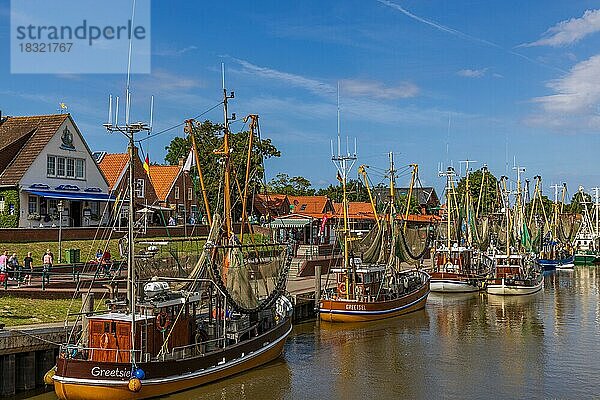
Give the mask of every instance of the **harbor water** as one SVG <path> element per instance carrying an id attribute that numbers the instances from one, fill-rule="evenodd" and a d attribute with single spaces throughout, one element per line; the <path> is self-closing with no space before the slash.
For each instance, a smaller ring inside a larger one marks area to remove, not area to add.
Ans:
<path id="1" fill-rule="evenodd" d="M 396 399 L 475 399 L 490 398 L 513 399 L 578 399 L 597 398 L 600 392 L 598 377 L 600 370 L 600 306 L 599 302 L 600 270 L 596 267 L 576 267 L 571 271 L 563 270 L 546 273 L 543 291 L 528 296 L 503 297 L 484 294 L 454 295 L 431 294 L 425 309 L 407 316 L 371 323 L 354 324 L 306 323 L 296 326 L 282 358 L 258 369 L 203 387 L 172 395 L 169 399 Z M 39 399 L 53 399 L 52 392 L 34 396 Z"/>

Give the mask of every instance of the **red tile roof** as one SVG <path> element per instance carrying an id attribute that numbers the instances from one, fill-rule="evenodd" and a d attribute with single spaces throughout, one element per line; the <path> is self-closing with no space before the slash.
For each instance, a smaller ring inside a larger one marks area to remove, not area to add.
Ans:
<path id="1" fill-rule="evenodd" d="M 375 216 L 372 207 L 371 203 L 365 202 L 349 202 L 348 207 L 348 213 L 349 219 L 366 219 L 375 220 Z M 343 211 L 341 203 L 334 203 L 335 213 L 336 218 L 343 218 Z"/>
<path id="2" fill-rule="evenodd" d="M 0 125 L 0 184 L 7 185 L 16 185 L 23 176 L 30 166 L 67 118 L 71 118 L 69 114 L 57 114 L 55 115 L 48 115 L 21 117 L 7 117 Z"/>
<path id="3" fill-rule="evenodd" d="M 160 201 L 166 201 L 167 198 L 175 181 L 182 170 L 182 167 L 178 165 L 150 165 L 150 178 L 155 191 Z"/>
<path id="4" fill-rule="evenodd" d="M 126 153 L 113 153 L 111 154 L 107 154 L 104 156 L 99 164 L 99 166 L 107 181 L 109 185 L 109 190 L 113 190 L 127 164 L 130 156 Z"/>
<path id="5" fill-rule="evenodd" d="M 295 214 L 300 214 L 317 218 L 321 218 L 323 215 L 334 211 L 328 196 L 288 196 L 290 207 L 294 205 L 293 212 Z"/>

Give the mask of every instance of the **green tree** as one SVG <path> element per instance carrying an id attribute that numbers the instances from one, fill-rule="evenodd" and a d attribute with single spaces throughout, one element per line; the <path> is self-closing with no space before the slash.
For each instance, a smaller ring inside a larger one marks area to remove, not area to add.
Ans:
<path id="1" fill-rule="evenodd" d="M 279 173 L 268 183 L 268 190 L 274 193 L 298 196 L 312 195 L 316 192 L 311 186 L 311 182 L 306 178 L 299 176 L 291 177 L 285 173 Z"/>
<path id="2" fill-rule="evenodd" d="M 367 189 L 362 182 L 356 179 L 351 179 L 347 181 L 346 189 L 348 201 L 364 202 L 368 202 L 370 201 Z M 319 189 L 316 193 L 318 195 L 324 195 L 329 197 L 333 201 L 337 203 L 341 203 L 343 199 L 343 188 L 341 184 L 336 185 L 329 185 L 328 187 Z"/>
<path id="3" fill-rule="evenodd" d="M 220 201 L 217 196 L 222 193 L 223 169 L 222 156 L 215 154 L 215 150 L 220 149 L 223 145 L 222 125 L 207 120 L 201 123 L 197 123 L 192 126 L 205 185 L 209 199 L 210 206 L 213 212 Z M 246 169 L 249 131 L 230 133 L 231 160 L 232 200 L 239 200 L 241 196 L 239 189 L 243 191 Z M 264 167 L 262 161 L 272 157 L 279 157 L 281 153 L 272 143 L 270 139 L 262 139 L 254 138 L 251 156 L 251 167 L 249 183 L 250 194 L 261 189 L 264 176 Z M 185 138 L 175 137 L 166 148 L 167 152 L 164 160 L 171 165 L 176 165 L 180 159 L 187 157 L 191 148 L 191 138 L 187 135 Z M 202 196 L 199 184 L 195 186 L 198 196 Z M 197 176 L 196 167 L 192 171 L 192 176 Z M 204 203 L 199 200 L 200 206 Z"/>
<path id="4" fill-rule="evenodd" d="M 543 219 L 544 212 L 549 222 L 552 218 L 553 208 L 553 202 L 546 196 L 542 194 L 541 198 L 543 209 L 543 211 L 540 205 L 540 200 L 539 198 L 535 200 L 535 207 L 534 214 L 542 217 Z M 527 203 L 525 207 L 526 213 L 526 218 L 528 222 L 531 214 L 531 210 L 533 206 L 533 199 L 528 203 Z"/>
<path id="5" fill-rule="evenodd" d="M 473 208 L 476 211 L 481 192 L 481 203 L 479 206 L 479 215 L 494 212 L 498 207 L 499 202 L 498 189 L 498 179 L 488 170 L 485 171 L 485 181 L 482 189 L 482 181 L 484 176 L 482 168 L 469 174 L 469 192 Z M 466 177 L 462 177 L 457 186 L 458 201 L 463 204 L 465 195 L 466 190 Z"/>
<path id="6" fill-rule="evenodd" d="M 591 203 L 592 199 L 591 195 L 582 191 L 578 191 L 572 196 L 570 204 L 566 206 L 563 210 L 564 211 L 576 214 L 581 214 L 583 210 L 583 202 Z"/>

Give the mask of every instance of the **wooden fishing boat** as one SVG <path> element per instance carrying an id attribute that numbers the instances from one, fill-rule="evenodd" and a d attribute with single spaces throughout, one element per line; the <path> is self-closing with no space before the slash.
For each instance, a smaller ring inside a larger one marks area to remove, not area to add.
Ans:
<path id="1" fill-rule="evenodd" d="M 117 298 L 108 302 L 108 310 L 87 314 L 80 333 L 73 331 L 66 343 L 61 346 L 56 366 L 46 377 L 46 382 L 53 383 L 56 394 L 60 399 L 104 400 L 141 399 L 162 396 L 218 380 L 260 366 L 281 356 L 286 339 L 291 331 L 292 304 L 284 295 L 291 258 L 291 247 L 275 243 L 242 245 L 243 225 L 239 236 L 232 231 L 231 202 L 228 182 L 230 149 L 228 143 L 227 93 L 224 89 L 224 144 L 218 153 L 225 168 L 223 209 L 224 218 L 206 211 L 212 227 L 196 265 L 186 278 L 166 278 L 156 277 L 146 281 L 138 278 L 139 264 L 146 262 L 135 255 L 133 197 L 129 195 L 129 221 L 127 238 L 128 280 L 127 298 Z M 129 135 L 129 193 L 134 193 L 134 134 L 144 126 L 138 123 L 114 128 Z M 250 280 L 256 274 L 263 278 L 264 290 L 258 291 L 259 282 Z M 186 121 L 186 132 L 193 134 L 190 121 Z M 251 124 L 250 135 L 256 134 Z M 267 278 L 272 278 L 272 285 L 268 285 Z"/>
<path id="2" fill-rule="evenodd" d="M 339 171 L 344 189 L 344 228 L 342 232 L 344 243 L 344 265 L 340 268 L 332 269 L 338 286 L 332 291 L 324 291 L 319 306 L 319 316 L 322 321 L 333 322 L 367 322 L 402 315 L 424 308 L 430 289 L 430 277 L 426 272 L 418 270 L 399 270 L 399 261 L 396 255 L 396 239 L 402 235 L 402 229 L 397 229 L 393 201 L 391 201 L 387 211 L 368 234 L 360 240 L 349 236 L 347 217 L 347 203 L 345 193 L 345 180 L 348 170 L 346 164 L 347 156 L 340 156 L 341 165 Z M 390 152 L 390 174 L 392 178 L 390 184 L 390 199 L 394 199 L 394 174 L 393 157 Z M 406 241 L 401 241 L 406 247 Z"/>
<path id="3" fill-rule="evenodd" d="M 467 221 L 466 232 L 461 232 L 466 240 L 466 244 L 459 246 L 458 242 L 452 240 L 452 229 L 462 229 L 456 226 L 455 222 L 460 214 L 460 207 L 456 200 L 455 181 L 455 172 L 453 167 L 448 167 L 446 171 L 439 174 L 446 177 L 446 209 L 444 214 L 446 230 L 445 235 L 445 240 L 440 240 L 436 245 L 432 260 L 431 281 L 431 292 L 460 293 L 476 292 L 482 289 L 486 278 L 489 277 L 493 260 L 475 249 L 471 244 L 474 240 L 475 230 L 472 225 L 471 202 L 468 188 L 469 182 L 469 174 L 467 165 L 466 186 L 464 204 L 465 216 Z"/>
<path id="4" fill-rule="evenodd" d="M 543 288 L 543 274 L 532 262 L 532 267 L 528 269 L 526 265 L 524 256 L 520 254 L 515 254 L 507 256 L 503 254 L 499 254 L 495 256 L 496 264 L 494 277 L 487 282 L 486 290 L 488 294 L 499 295 L 524 295 L 536 293 Z"/>

